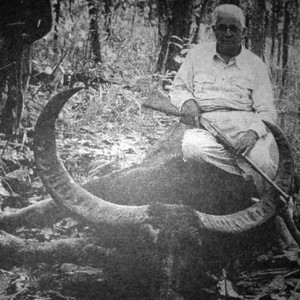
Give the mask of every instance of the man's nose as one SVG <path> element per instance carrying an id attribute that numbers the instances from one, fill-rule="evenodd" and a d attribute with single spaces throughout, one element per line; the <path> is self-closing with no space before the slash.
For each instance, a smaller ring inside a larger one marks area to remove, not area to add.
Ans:
<path id="1" fill-rule="evenodd" d="M 232 35 L 232 32 L 229 27 L 227 27 L 225 33 L 225 35 L 230 35 L 228 36 Z"/>

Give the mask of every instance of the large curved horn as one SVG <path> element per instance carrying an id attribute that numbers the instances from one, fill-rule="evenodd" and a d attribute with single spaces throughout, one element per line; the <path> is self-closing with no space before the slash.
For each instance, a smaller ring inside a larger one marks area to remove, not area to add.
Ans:
<path id="1" fill-rule="evenodd" d="M 147 211 L 149 206 L 123 206 L 114 204 L 103 200 L 94 196 L 74 182 L 59 160 L 56 154 L 55 129 L 55 122 L 61 109 L 71 96 L 77 92 L 82 88 L 74 88 L 62 92 L 53 97 L 45 107 L 40 115 L 35 128 L 34 151 L 35 159 L 39 175 L 47 190 L 55 202 L 66 207 L 69 211 L 77 216 L 96 224 L 109 224 L 114 225 L 137 224 L 141 224 L 149 218 Z"/>
<path id="2" fill-rule="evenodd" d="M 111 203 L 98 198 L 76 184 L 67 172 L 59 160 L 56 153 L 55 130 L 55 121 L 61 109 L 71 96 L 80 90 L 80 88 L 74 88 L 60 93 L 52 98 L 43 110 L 37 122 L 35 131 L 34 150 L 36 164 L 40 176 L 48 192 L 52 197 L 56 203 L 66 208 L 74 215 L 96 225 L 101 224 L 121 225 L 140 224 L 151 222 L 151 210 L 150 205 L 138 206 L 124 206 Z M 243 211 L 231 215 L 223 216 L 215 216 L 197 212 L 200 228 L 221 232 L 234 233 L 241 232 L 255 227 L 263 223 L 275 215 L 280 205 L 270 193 L 263 198 L 259 203 Z M 293 162 L 290 147 L 283 133 L 275 126 L 271 124 L 267 124 L 274 135 L 279 147 L 280 157 L 280 162 L 278 176 L 275 182 L 285 189 L 289 186 L 293 169 Z"/>

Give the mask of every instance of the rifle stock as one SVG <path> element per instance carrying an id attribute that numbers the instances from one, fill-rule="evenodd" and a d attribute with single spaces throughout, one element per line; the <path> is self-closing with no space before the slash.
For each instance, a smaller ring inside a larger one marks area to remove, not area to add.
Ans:
<path id="1" fill-rule="evenodd" d="M 179 111 L 177 107 L 176 107 L 171 103 L 169 98 L 168 95 L 158 89 L 157 89 L 153 91 L 152 91 L 149 96 L 147 100 L 142 105 L 143 107 L 162 112 L 168 115 L 171 115 L 179 117 L 184 116 L 184 114 Z"/>

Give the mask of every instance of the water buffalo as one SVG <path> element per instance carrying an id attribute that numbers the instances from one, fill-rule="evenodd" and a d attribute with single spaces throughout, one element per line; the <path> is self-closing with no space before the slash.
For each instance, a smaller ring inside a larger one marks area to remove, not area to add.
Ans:
<path id="1" fill-rule="evenodd" d="M 68 174 L 58 158 L 56 153 L 55 132 L 55 122 L 59 112 L 68 100 L 79 89 L 75 88 L 60 93 L 51 99 L 41 114 L 36 125 L 34 147 L 35 159 L 39 174 L 47 190 L 56 203 L 71 215 L 90 224 L 96 228 L 104 227 L 149 229 L 153 237 L 158 238 L 164 227 L 180 228 L 188 219 L 192 220 L 193 226 L 199 232 L 227 233 L 231 234 L 240 233 L 256 227 L 264 223 L 276 215 L 282 204 L 275 192 L 270 189 L 258 203 L 251 205 L 251 197 L 257 196 L 254 186 L 244 181 L 238 176 L 228 174 L 206 163 L 195 165 L 183 161 L 181 150 L 181 141 L 186 125 L 180 124 L 174 128 L 150 150 L 141 164 L 119 171 L 114 172 L 80 187 Z M 274 136 L 278 145 L 280 154 L 280 162 L 276 183 L 286 191 L 290 188 L 294 168 L 291 150 L 286 139 L 279 128 L 271 124 L 267 124 Z"/>

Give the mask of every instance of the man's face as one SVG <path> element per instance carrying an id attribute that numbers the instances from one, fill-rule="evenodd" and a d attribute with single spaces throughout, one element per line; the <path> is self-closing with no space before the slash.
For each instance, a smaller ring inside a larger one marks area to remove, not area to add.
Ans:
<path id="1" fill-rule="evenodd" d="M 239 20 L 229 17 L 223 18 L 219 17 L 217 21 L 214 29 L 217 42 L 218 46 L 218 51 L 222 54 L 230 56 L 237 54 L 240 48 L 241 43 L 243 34 L 243 29 Z"/>

